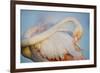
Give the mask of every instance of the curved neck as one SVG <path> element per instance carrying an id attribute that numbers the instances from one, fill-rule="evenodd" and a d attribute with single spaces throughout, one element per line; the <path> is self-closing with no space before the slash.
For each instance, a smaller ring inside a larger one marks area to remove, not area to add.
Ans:
<path id="1" fill-rule="evenodd" d="M 42 41 L 48 38 L 53 35 L 53 34 L 59 30 L 59 28 L 63 27 L 62 26 L 66 24 L 67 26 L 68 24 L 65 23 L 69 22 L 73 22 L 76 26 L 76 29 L 80 30 L 82 32 L 83 31 L 80 23 L 76 18 L 70 17 L 68 17 L 58 23 L 56 24 L 54 24 L 56 25 L 46 31 L 38 35 L 34 36 L 31 38 L 24 40 L 22 40 L 22 46 L 24 46 L 33 45 Z"/>

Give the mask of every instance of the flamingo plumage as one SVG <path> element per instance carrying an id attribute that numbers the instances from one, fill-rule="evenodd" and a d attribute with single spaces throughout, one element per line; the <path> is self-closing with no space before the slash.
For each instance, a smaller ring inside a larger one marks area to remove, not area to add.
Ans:
<path id="1" fill-rule="evenodd" d="M 37 27 L 33 27 L 27 31 L 24 35 L 24 36 L 28 38 L 22 40 L 21 44 L 22 50 L 22 55 L 23 55 L 28 58 L 34 61 L 59 61 L 74 60 L 80 60 L 84 59 L 84 57 L 81 51 L 79 45 L 78 47 L 78 43 L 81 38 L 83 34 L 83 29 L 80 23 L 76 18 L 72 17 L 68 17 L 64 19 L 59 22 L 49 29 L 47 30 L 45 26 L 40 27 L 42 28 Z M 68 26 L 67 22 L 70 22 L 74 24 L 76 26 L 74 31 L 70 33 L 72 33 L 72 35 L 68 35 L 70 34 L 67 32 L 71 32 L 65 28 Z M 33 34 L 36 33 L 43 31 L 44 31 L 45 32 L 40 33 L 35 35 Z"/>

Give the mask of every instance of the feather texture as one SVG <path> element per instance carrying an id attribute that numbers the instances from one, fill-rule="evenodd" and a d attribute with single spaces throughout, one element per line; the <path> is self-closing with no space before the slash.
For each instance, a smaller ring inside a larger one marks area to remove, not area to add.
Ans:
<path id="1" fill-rule="evenodd" d="M 42 61 L 46 61 L 46 59 L 54 59 L 59 60 L 59 57 L 62 61 L 64 59 L 65 55 L 66 54 L 70 54 L 73 58 L 74 59 L 83 59 L 83 55 L 82 55 L 81 51 L 78 46 L 77 43 L 80 39 L 83 33 L 83 30 L 81 25 L 79 21 L 76 19 L 72 17 L 69 17 L 65 18 L 65 19 L 61 21 L 56 24 L 51 28 L 47 30 L 46 31 L 31 37 L 29 36 L 35 32 L 35 30 L 39 30 L 43 27 L 39 28 L 33 28 L 27 31 L 29 32 L 27 33 L 23 36 L 28 36 L 28 38 L 23 40 L 22 41 L 21 45 L 23 46 L 21 47 L 31 46 L 32 52 L 34 56 L 35 57 Z M 69 22 L 73 23 L 76 27 L 74 31 L 73 30 L 72 35 L 69 35 L 69 32 L 68 34 L 69 30 L 65 27 L 67 27 Z M 39 51 L 39 52 L 37 51 L 38 49 Z"/>

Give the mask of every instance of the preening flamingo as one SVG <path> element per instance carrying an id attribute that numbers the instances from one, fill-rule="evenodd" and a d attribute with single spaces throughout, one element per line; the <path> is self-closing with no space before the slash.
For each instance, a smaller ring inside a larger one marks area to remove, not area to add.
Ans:
<path id="1" fill-rule="evenodd" d="M 44 25 L 40 27 L 33 27 L 28 30 L 27 31 L 23 36 L 27 38 L 25 40 L 24 38 L 21 42 L 22 55 L 23 55 L 28 58 L 34 61 L 59 61 L 74 60 L 80 60 L 84 59 L 84 57 L 81 51 L 78 43 L 81 38 L 83 34 L 83 29 L 80 23 L 76 18 L 72 17 L 66 17 L 66 18 L 62 20 L 49 29 L 47 31 L 46 28 Z M 73 31 L 71 36 L 68 32 L 70 32 L 66 27 L 70 24 L 68 24 L 69 22 L 74 23 L 72 24 L 76 26 L 74 31 Z M 39 34 L 34 34 L 37 33 Z M 42 32 L 43 31 L 45 32 Z"/>

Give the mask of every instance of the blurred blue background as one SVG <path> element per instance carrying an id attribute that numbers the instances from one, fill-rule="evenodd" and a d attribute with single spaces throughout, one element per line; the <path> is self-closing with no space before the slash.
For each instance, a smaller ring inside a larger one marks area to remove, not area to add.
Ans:
<path id="1" fill-rule="evenodd" d="M 89 20 L 90 20 L 89 17 L 90 17 L 89 13 L 75 12 L 70 12 L 56 11 L 58 12 L 54 11 L 46 11 L 32 10 L 21 10 L 21 35 L 31 27 L 33 27 L 39 24 L 43 24 L 44 23 L 50 25 L 52 25 L 58 22 L 67 17 L 74 17 L 79 20 L 82 25 L 84 32 L 84 34 L 80 42 L 80 48 L 81 48 L 84 55 L 86 59 L 89 59 L 89 48 L 90 50 L 89 46 L 89 42 L 90 44 L 89 40 L 90 42 L 89 37 L 90 37 L 89 30 L 89 23 L 90 25 Z M 22 56 L 21 57 L 21 63 L 32 62 L 32 61 Z"/>

